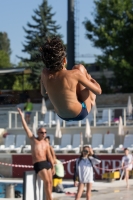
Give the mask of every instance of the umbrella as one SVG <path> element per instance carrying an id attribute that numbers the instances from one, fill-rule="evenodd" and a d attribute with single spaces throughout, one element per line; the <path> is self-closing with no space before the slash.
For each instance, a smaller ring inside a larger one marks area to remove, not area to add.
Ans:
<path id="1" fill-rule="evenodd" d="M 46 105 L 45 100 L 46 99 L 42 98 L 42 104 L 41 109 L 41 113 L 44 114 L 47 112 L 47 108 Z"/>
<path id="2" fill-rule="evenodd" d="M 121 135 L 119 136 L 124 135 L 124 130 L 122 118 L 120 115 L 119 120 L 118 133 L 118 135 Z"/>
<path id="3" fill-rule="evenodd" d="M 92 106 L 91 112 L 92 110 L 93 116 L 95 111 L 95 114 L 99 113 L 98 112 L 97 108 L 96 103 Z"/>
<path id="4" fill-rule="evenodd" d="M 131 96 L 128 96 L 127 110 L 128 117 L 129 116 L 132 114 L 133 106 L 132 108 Z"/>
<path id="5" fill-rule="evenodd" d="M 122 135 L 124 135 L 124 131 L 122 118 L 120 115 L 119 120 L 118 130 L 118 134 L 120 137 L 120 145 L 122 142 Z"/>
<path id="6" fill-rule="evenodd" d="M 34 136 L 37 136 L 36 131 L 36 125 L 37 124 L 33 123 L 32 129 Z"/>
<path id="7" fill-rule="evenodd" d="M 37 136 L 36 129 L 37 131 L 37 122 L 36 121 L 37 119 L 35 115 L 34 117 L 32 129 L 34 136 Z"/>
<path id="8" fill-rule="evenodd" d="M 85 136 L 87 139 L 88 142 L 90 137 L 91 137 L 91 133 L 90 124 L 88 119 L 86 119 L 86 125 L 85 132 Z"/>
<path id="9" fill-rule="evenodd" d="M 84 150 L 83 149 L 83 135 L 81 131 L 80 136 L 80 151 Z"/>
<path id="10" fill-rule="evenodd" d="M 93 121 L 95 127 L 96 125 L 96 116 L 98 113 L 97 106 L 96 105 L 96 101 L 91 110 L 91 111 L 93 115 L 93 117 L 94 123 Z"/>
<path id="11" fill-rule="evenodd" d="M 61 120 L 57 119 L 56 129 L 55 133 L 55 137 L 60 138 L 62 137 L 62 135 L 60 127 L 60 121 Z"/>

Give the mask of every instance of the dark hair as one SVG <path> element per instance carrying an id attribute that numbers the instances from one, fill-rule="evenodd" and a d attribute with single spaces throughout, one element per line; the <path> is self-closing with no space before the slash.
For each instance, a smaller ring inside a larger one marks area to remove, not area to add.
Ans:
<path id="1" fill-rule="evenodd" d="M 83 150 L 82 149 L 81 154 L 79 158 L 79 163 L 82 158 L 83 156 L 83 151 L 87 146 L 87 148 L 91 148 L 90 147 L 89 145 L 84 145 L 83 148 Z M 89 159 L 89 154 L 88 157 Z"/>
<path id="2" fill-rule="evenodd" d="M 126 150 L 130 150 L 128 148 L 124 148 L 124 153 Z"/>
<path id="3" fill-rule="evenodd" d="M 44 63 L 46 68 L 50 71 L 55 71 L 53 72 L 59 71 L 64 68 L 62 64 L 63 60 L 66 56 L 65 45 L 64 47 L 63 43 L 59 37 L 54 37 L 51 39 L 47 38 L 46 42 L 40 47 L 41 56 L 42 60 Z"/>
<path id="4" fill-rule="evenodd" d="M 46 136 L 45 139 L 48 139 L 50 142 L 50 136 Z"/>

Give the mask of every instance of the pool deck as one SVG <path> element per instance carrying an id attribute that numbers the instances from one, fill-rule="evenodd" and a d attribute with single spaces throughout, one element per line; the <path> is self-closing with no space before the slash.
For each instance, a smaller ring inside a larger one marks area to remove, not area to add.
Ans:
<path id="1" fill-rule="evenodd" d="M 124 180 L 119 181 L 107 182 L 104 181 L 94 182 L 92 189 L 92 196 L 91 200 L 120 200 L 118 199 L 125 200 L 132 200 L 133 198 L 133 179 L 131 179 L 129 180 L 129 184 L 130 186 L 128 190 L 126 187 L 126 185 Z M 64 194 L 53 193 L 54 200 L 58 199 L 59 200 L 70 200 L 74 199 L 74 196 L 68 196 Z M 75 187 L 71 188 L 66 188 L 65 191 L 68 192 L 75 193 L 77 190 L 77 188 Z M 85 194 L 84 192 L 81 199 L 85 200 Z M 93 190 L 97 190 L 98 191 L 93 191 Z"/>
<path id="2" fill-rule="evenodd" d="M 0 183 L 11 183 L 18 184 L 16 183 L 20 184 L 18 183 L 23 183 L 23 179 L 21 178 L 0 178 Z"/>
<path id="3" fill-rule="evenodd" d="M 126 184 L 124 180 L 118 181 L 109 182 L 103 181 L 98 181 L 94 182 L 92 189 L 92 196 L 91 200 L 113 200 L 132 200 L 133 198 L 133 179 L 130 179 L 129 181 L 129 185 L 130 185 L 129 189 L 126 188 Z M 64 193 L 58 193 L 52 192 L 53 200 L 71 200 L 75 198 L 75 196 L 69 196 Z M 77 187 L 73 187 L 69 188 L 69 185 L 71 185 L 74 183 L 70 180 L 64 180 L 63 183 L 64 185 L 68 185 L 68 186 L 65 190 L 65 192 L 74 193 L 76 193 L 77 189 Z M 8 179 L 8 184 L 10 180 L 11 183 L 15 182 L 18 183 L 22 183 L 22 179 Z M 85 194 L 84 192 L 81 199 L 83 200 L 87 199 L 85 198 Z M 18 200 L 22 200 L 22 198 L 17 198 Z M 11 199 L 7 198 L 5 199 L 7 200 L 11 200 Z M 12 198 L 12 200 L 16 200 L 16 198 Z M 4 200 L 5 198 L 1 198 L 1 200 Z M 3 182 L 1 178 L 0 181 L 1 182 Z M 6 183 L 6 180 L 5 181 Z"/>

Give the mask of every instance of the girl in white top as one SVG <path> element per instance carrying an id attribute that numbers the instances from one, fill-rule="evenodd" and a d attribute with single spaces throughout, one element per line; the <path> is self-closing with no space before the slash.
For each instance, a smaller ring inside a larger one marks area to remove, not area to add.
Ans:
<path id="1" fill-rule="evenodd" d="M 101 162 L 99 159 L 97 159 L 93 152 L 93 150 L 88 146 L 84 146 L 80 157 L 76 160 L 74 172 L 74 185 L 79 187 L 76 195 L 75 200 L 79 200 L 82 194 L 84 187 L 85 183 L 87 187 L 86 195 L 86 199 L 89 200 L 91 199 L 91 191 L 93 180 L 93 165 L 98 164 Z"/>
<path id="2" fill-rule="evenodd" d="M 125 148 L 124 150 L 125 156 L 122 157 L 122 165 L 123 169 L 125 172 L 125 178 L 127 186 L 128 189 L 129 186 L 128 182 L 129 176 L 129 171 L 131 171 L 133 166 L 133 157 L 130 153 L 129 155 L 129 151 L 128 148 Z"/>

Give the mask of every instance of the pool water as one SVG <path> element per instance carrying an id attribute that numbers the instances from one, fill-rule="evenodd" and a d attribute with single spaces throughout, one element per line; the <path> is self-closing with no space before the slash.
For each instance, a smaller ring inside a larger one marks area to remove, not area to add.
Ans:
<path id="1" fill-rule="evenodd" d="M 23 195 L 23 184 L 15 184 L 15 194 L 16 198 L 20 196 L 18 195 Z M 5 198 L 6 184 L 7 183 L 0 183 L 0 198 Z M 71 185 L 67 184 L 63 184 L 63 187 L 66 188 L 74 187 L 74 186 L 72 183 Z"/>
<path id="2" fill-rule="evenodd" d="M 16 197 L 23 194 L 23 184 L 15 184 L 15 195 Z M 0 198 L 5 198 L 6 184 L 7 183 L 0 183 Z"/>

